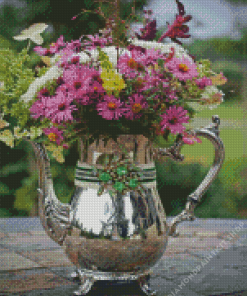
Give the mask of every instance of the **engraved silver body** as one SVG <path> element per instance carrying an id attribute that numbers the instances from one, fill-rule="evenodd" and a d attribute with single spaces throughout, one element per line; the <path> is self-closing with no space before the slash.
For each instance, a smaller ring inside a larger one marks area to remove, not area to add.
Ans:
<path id="1" fill-rule="evenodd" d="M 181 221 L 194 219 L 194 208 L 218 174 L 224 160 L 224 147 L 219 135 L 219 119 L 217 115 L 212 118 L 215 125 L 193 131 L 196 136 L 202 136 L 210 140 L 215 148 L 215 160 L 208 174 L 195 192 L 190 195 L 184 211 L 173 220 L 169 227 L 166 222 L 165 212 L 157 190 L 155 165 L 154 160 L 166 155 L 178 161 L 182 161 L 184 157 L 179 154 L 183 143 L 180 139 L 170 149 L 154 148 L 151 142 L 140 135 L 121 135 L 128 149 L 129 155 L 143 174 L 141 182 L 145 188 L 145 194 L 142 196 L 133 191 L 122 194 L 111 195 L 107 189 L 102 195 L 98 197 L 99 181 L 92 170 L 92 166 L 102 167 L 97 161 L 102 154 L 114 154 L 114 145 L 104 147 L 101 143 L 81 148 L 81 157 L 77 164 L 75 175 L 75 184 L 76 188 L 69 204 L 63 204 L 58 200 L 54 191 L 50 170 L 49 160 L 43 145 L 30 141 L 34 149 L 39 169 L 39 215 L 43 226 L 49 236 L 60 245 L 63 246 L 68 257 L 77 269 L 77 275 L 81 281 L 80 289 L 74 295 L 86 295 L 91 288 L 95 280 L 138 280 L 142 291 L 148 295 L 156 294 L 149 288 L 149 275 L 152 271 L 152 267 L 157 263 L 164 253 L 167 245 L 169 235 L 177 236 L 176 227 Z"/>

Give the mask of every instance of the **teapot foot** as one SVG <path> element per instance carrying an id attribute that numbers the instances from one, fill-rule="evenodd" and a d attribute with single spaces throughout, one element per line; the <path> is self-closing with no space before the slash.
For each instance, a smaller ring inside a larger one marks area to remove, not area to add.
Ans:
<path id="1" fill-rule="evenodd" d="M 154 296 L 156 295 L 156 291 L 151 289 L 150 286 L 150 275 L 148 274 L 149 275 L 142 276 L 137 280 L 139 284 L 141 289 L 146 295 L 150 296 Z"/>
<path id="2" fill-rule="evenodd" d="M 80 286 L 78 291 L 73 292 L 73 296 L 77 296 L 86 295 L 91 289 L 95 281 L 93 277 L 89 277 L 84 275 L 83 276 L 79 276 L 80 280 Z M 76 273 L 78 276 L 78 273 L 76 272 L 71 275 L 74 279 L 78 277 L 75 277 Z M 74 274 L 74 278 L 73 276 Z"/>

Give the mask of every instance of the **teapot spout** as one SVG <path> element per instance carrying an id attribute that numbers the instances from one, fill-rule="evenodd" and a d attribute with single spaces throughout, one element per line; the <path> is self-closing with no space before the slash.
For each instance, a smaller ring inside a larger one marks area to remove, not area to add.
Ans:
<path id="1" fill-rule="evenodd" d="M 56 242 L 61 246 L 68 232 L 70 225 L 70 217 L 71 207 L 69 204 L 65 204 L 59 201 L 55 193 L 51 174 L 50 167 L 50 163 L 49 158 L 46 152 L 44 145 L 25 139 L 27 141 L 31 144 L 34 150 L 38 167 L 39 173 L 39 184 L 38 193 L 39 191 L 38 202 L 39 216 L 43 227 L 48 235 Z"/>

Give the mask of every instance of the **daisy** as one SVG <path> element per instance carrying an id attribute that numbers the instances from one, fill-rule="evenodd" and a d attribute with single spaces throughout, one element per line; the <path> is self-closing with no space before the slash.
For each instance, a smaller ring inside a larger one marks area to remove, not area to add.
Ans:
<path id="1" fill-rule="evenodd" d="M 164 130 L 166 128 L 170 129 L 171 133 L 175 134 L 178 133 L 182 133 L 185 129 L 185 127 L 181 124 L 184 123 L 188 123 L 189 121 L 189 116 L 187 116 L 185 115 L 189 112 L 188 111 L 179 106 L 177 109 L 177 107 L 173 105 L 174 106 L 169 107 L 165 114 L 160 115 L 163 119 L 160 124 L 162 126 L 160 130 Z"/>
<path id="2" fill-rule="evenodd" d="M 134 94 L 131 98 L 130 96 L 129 99 L 130 108 L 126 114 L 125 116 L 126 118 L 131 120 L 140 118 L 142 115 L 143 114 L 139 112 L 143 109 L 147 109 L 148 107 L 148 103 L 145 101 L 143 96 L 138 94 Z"/>
<path id="3" fill-rule="evenodd" d="M 45 117 L 50 118 L 53 123 L 59 123 L 65 121 L 73 121 L 72 113 L 74 110 L 78 110 L 75 105 L 71 105 L 72 102 L 74 98 L 72 93 L 62 92 L 63 91 L 56 93 L 56 96 L 51 98 L 47 99 L 47 107 L 45 110 Z"/>
<path id="4" fill-rule="evenodd" d="M 171 73 L 180 80 L 183 81 L 187 81 L 185 80 L 191 79 L 198 76 L 197 67 L 196 69 L 196 64 L 183 57 L 181 59 L 175 58 L 172 59 L 165 64 L 165 65 Z"/>
<path id="5" fill-rule="evenodd" d="M 124 102 L 121 103 L 120 99 L 118 99 L 112 95 L 110 96 L 106 95 L 104 98 L 105 101 L 97 104 L 96 107 L 100 115 L 107 120 L 118 119 L 123 115 L 123 113 L 127 111 L 129 109 L 122 107 L 124 103 Z"/>
<path id="6" fill-rule="evenodd" d="M 63 131 L 59 131 L 59 129 L 55 127 L 51 127 L 53 128 L 47 128 L 43 129 L 43 130 L 45 134 L 46 135 L 47 135 L 50 141 L 55 142 L 58 144 L 56 145 L 60 145 L 61 141 L 62 140 L 64 139 L 62 135 Z"/>

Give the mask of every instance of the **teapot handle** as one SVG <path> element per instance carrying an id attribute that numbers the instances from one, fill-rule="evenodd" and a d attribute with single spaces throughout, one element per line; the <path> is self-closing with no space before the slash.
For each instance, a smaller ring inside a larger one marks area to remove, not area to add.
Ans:
<path id="1" fill-rule="evenodd" d="M 211 185 L 216 178 L 222 166 L 223 162 L 225 158 L 225 151 L 223 143 L 219 136 L 219 131 L 220 119 L 218 115 L 211 116 L 213 124 L 206 127 L 189 132 L 195 136 L 202 136 L 211 141 L 215 148 L 215 156 L 214 161 L 208 173 L 202 182 L 194 192 L 188 196 L 188 197 L 185 209 L 178 215 L 173 219 L 169 228 L 169 235 L 174 237 L 179 235 L 176 230 L 176 226 L 183 221 L 187 220 L 191 221 L 195 220 L 194 211 L 195 208 L 200 201 L 203 195 Z M 168 156 L 174 160 L 179 161 L 184 161 L 184 156 L 179 153 L 184 143 L 181 136 L 177 138 L 176 143 L 172 147 L 168 149 L 164 148 L 156 148 L 155 156 Z"/>

